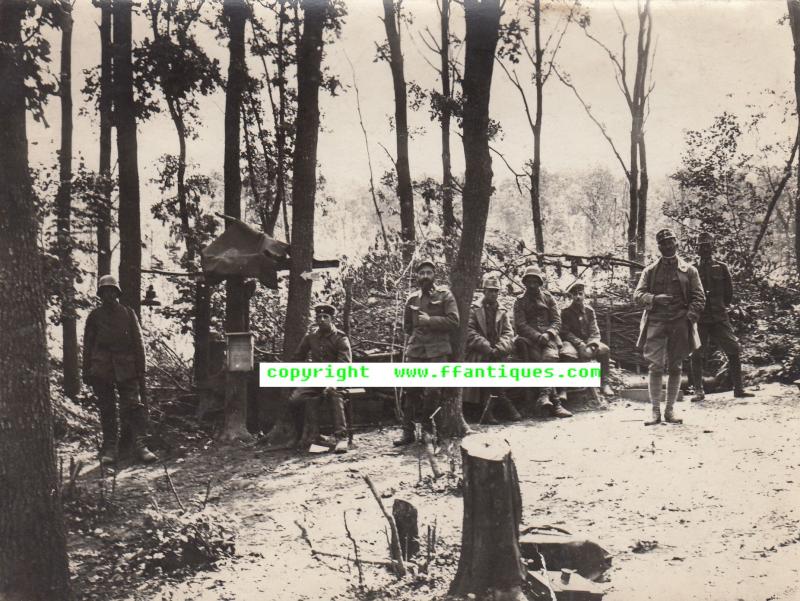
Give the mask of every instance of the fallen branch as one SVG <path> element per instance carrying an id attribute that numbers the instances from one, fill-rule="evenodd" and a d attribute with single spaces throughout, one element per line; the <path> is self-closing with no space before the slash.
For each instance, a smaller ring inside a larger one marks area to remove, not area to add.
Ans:
<path id="1" fill-rule="evenodd" d="M 172 479 L 168 471 L 166 464 L 164 463 L 162 466 L 164 470 L 168 483 L 173 494 L 181 510 L 184 514 L 186 510 L 176 490 Z"/>
<path id="2" fill-rule="evenodd" d="M 354 548 L 355 562 L 357 568 L 359 581 L 359 587 L 363 587 L 363 574 L 361 564 L 359 557 L 359 553 L 357 544 L 349 528 L 347 521 L 347 513 L 346 510 L 343 514 L 344 525 L 347 537 L 351 542 Z"/>
<path id="3" fill-rule="evenodd" d="M 391 533 L 391 544 L 390 542 L 391 555 L 394 561 L 394 565 L 395 573 L 399 576 L 405 576 L 406 570 L 402 557 L 402 553 L 400 548 L 399 537 L 396 524 L 393 518 L 388 512 L 385 507 L 380 496 L 377 491 L 369 476 L 365 474 L 361 474 L 364 480 L 370 489 L 388 523 Z"/>
<path id="4" fill-rule="evenodd" d="M 301 537 L 307 544 L 313 557 L 317 558 L 317 556 L 341 559 L 352 561 L 352 559 L 346 556 L 339 554 L 318 550 L 314 548 L 311 542 L 306 528 L 296 520 L 294 522 L 301 531 Z M 377 565 L 377 566 L 393 568 L 395 563 L 381 560 L 374 560 L 359 558 L 359 560 L 362 564 Z"/>

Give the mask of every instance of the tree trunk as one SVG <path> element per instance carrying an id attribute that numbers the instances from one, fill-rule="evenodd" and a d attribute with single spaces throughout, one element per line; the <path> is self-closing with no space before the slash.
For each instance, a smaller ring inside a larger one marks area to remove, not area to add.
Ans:
<path id="1" fill-rule="evenodd" d="M 450 127 L 452 109 L 450 103 L 452 96 L 452 91 L 450 77 L 450 0 L 441 0 L 441 13 L 440 64 L 442 84 L 442 95 L 443 99 L 441 117 L 442 161 L 443 176 L 442 181 L 442 232 L 445 243 L 445 253 L 448 266 L 453 264 L 453 249 L 449 242 L 455 238 L 455 232 L 456 228 L 453 204 L 453 181 L 451 164 Z"/>
<path id="2" fill-rule="evenodd" d="M 418 510 L 410 503 L 400 499 L 395 499 L 393 505 L 392 513 L 398 532 L 398 542 L 400 546 L 403 559 L 407 561 L 417 555 L 420 550 L 419 534 L 418 529 Z"/>
<path id="3" fill-rule="evenodd" d="M 97 278 L 111 273 L 111 254 L 110 235 L 111 213 L 111 143 L 112 121 L 112 12 L 109 0 L 105 0 L 100 4 L 101 12 L 100 36 L 101 40 L 101 63 L 99 105 L 100 129 L 99 170 L 103 188 L 102 198 L 97 209 Z"/>
<path id="4" fill-rule="evenodd" d="M 638 156 L 637 131 L 635 122 L 637 118 L 633 117 L 633 122 L 630 137 L 630 161 L 628 174 L 629 212 L 629 218 L 627 234 L 628 252 L 628 260 L 637 262 L 638 250 L 638 246 L 637 242 L 638 238 L 637 230 L 638 226 L 639 196 L 638 192 L 639 186 Z"/>
<path id="5" fill-rule="evenodd" d="M 73 124 L 72 111 L 71 72 L 71 53 L 73 20 L 71 3 L 62 1 L 59 8 L 60 13 L 59 18 L 62 35 L 61 46 L 60 90 L 61 108 L 61 147 L 59 155 L 59 176 L 60 182 L 56 200 L 57 249 L 62 275 L 60 279 L 63 370 L 63 388 L 66 396 L 74 400 L 80 390 L 81 384 L 78 355 L 77 316 L 75 306 L 75 297 L 71 231 L 72 151 Z"/>
<path id="6" fill-rule="evenodd" d="M 463 193 L 463 224 L 458 253 L 451 274 L 451 285 L 460 313 L 460 328 L 453 337 L 455 361 L 463 360 L 467 329 L 474 290 L 481 275 L 481 262 L 490 200 L 492 192 L 492 163 L 489 148 L 489 106 L 492 76 L 501 14 L 500 0 L 466 0 L 464 4 L 466 19 L 466 32 L 465 67 L 462 87 L 464 95 L 463 141 L 465 160 L 465 183 Z M 458 388 L 454 394 L 447 395 L 442 412 L 442 434 L 447 437 L 461 436 L 468 430 L 463 417 L 461 392 Z"/>
<path id="7" fill-rule="evenodd" d="M 309 316 L 312 282 L 303 275 L 311 272 L 314 249 L 314 229 L 317 149 L 320 119 L 319 110 L 319 92 L 323 43 L 323 31 L 327 13 L 330 9 L 330 0 L 304 0 L 302 4 L 304 13 L 304 25 L 298 48 L 297 65 L 298 85 L 295 148 L 293 165 L 291 255 L 289 289 L 284 334 L 284 358 L 288 360 L 293 354 L 307 329 Z"/>
<path id="8" fill-rule="evenodd" d="M 403 258 L 407 264 L 413 255 L 415 237 L 414 206 L 409 163 L 406 83 L 404 76 L 404 67 L 399 28 L 399 20 L 393 0 L 383 0 L 384 14 L 384 22 L 390 53 L 390 65 L 393 83 L 395 104 L 395 127 L 397 152 L 396 165 L 401 225 L 401 237 L 404 243 L 403 250 Z"/>
<path id="9" fill-rule="evenodd" d="M 543 227 L 541 205 L 541 144 L 543 105 L 543 88 L 544 84 L 543 69 L 543 51 L 541 43 L 541 6 L 540 0 L 534 0 L 534 39 L 535 47 L 534 78 L 536 90 L 536 109 L 533 129 L 534 145 L 534 152 L 531 173 L 531 187 L 530 191 L 535 243 L 539 258 L 539 264 L 543 265 L 544 242 L 543 235 Z"/>
<path id="10" fill-rule="evenodd" d="M 793 40 L 794 56 L 794 86 L 796 98 L 796 104 L 798 108 L 798 132 L 800 132 L 800 0 L 787 0 L 790 25 Z M 796 268 L 799 275 L 800 273 L 800 156 L 799 154 L 797 176 L 798 180 L 795 192 L 795 254 Z"/>
<path id="11" fill-rule="evenodd" d="M 494 599 L 525 599 L 521 591 L 526 575 L 519 544 L 519 529 L 522 511 L 521 494 L 515 465 L 507 442 L 487 434 L 468 436 L 461 445 L 464 492 L 464 510 L 461 553 L 457 573 L 450 587 L 449 593 L 463 596 L 474 594 L 481 598 L 490 590 L 495 592 Z"/>
<path id="12" fill-rule="evenodd" d="M 286 16 L 286 1 L 281 1 L 280 6 L 277 44 L 278 48 L 277 62 L 279 97 L 278 122 L 276 132 L 277 154 L 276 200 L 281 206 L 286 242 L 291 243 L 289 227 L 286 186 L 287 178 L 286 153 L 287 128 L 286 119 L 286 108 L 287 102 L 286 91 L 284 49 L 284 23 Z"/>
<path id="13" fill-rule="evenodd" d="M 239 0 L 225 0 L 222 13 L 227 21 L 230 59 L 226 91 L 224 161 L 224 207 L 226 215 L 241 219 L 240 122 L 242 98 L 246 83 L 245 40 L 245 26 L 249 11 L 247 5 Z M 247 405 L 247 386 L 242 374 L 228 371 L 226 379 L 225 420 L 219 439 L 231 441 L 250 438 L 246 427 Z M 230 332 L 242 332 L 248 329 L 248 300 L 243 277 L 231 277 L 226 282 L 226 310 L 225 331 Z"/>
<path id="14" fill-rule="evenodd" d="M 132 0 L 113 0 L 113 93 L 119 169 L 119 220 L 120 256 L 119 281 L 122 292 L 121 302 L 131 308 L 140 316 L 141 290 L 141 246 L 140 199 L 137 148 L 137 136 L 133 90 L 132 45 Z"/>
<path id="15" fill-rule="evenodd" d="M 46 302 L 40 249 L 37 244 L 38 224 L 28 162 L 23 47 L 21 36 L 22 23 L 27 7 L 24 2 L 0 2 L 0 118 L 0 300 L 0 437 L 0 583 L 0 599 L 11 601 L 65 601 L 71 596 L 65 535 L 53 437 L 53 418 L 49 394 L 48 357 L 45 310 Z"/>

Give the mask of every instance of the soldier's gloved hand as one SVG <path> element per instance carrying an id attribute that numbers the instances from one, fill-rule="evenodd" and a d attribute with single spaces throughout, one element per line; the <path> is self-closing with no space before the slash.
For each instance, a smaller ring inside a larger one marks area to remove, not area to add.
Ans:
<path id="1" fill-rule="evenodd" d="M 430 315 L 423 311 L 419 311 L 417 319 L 418 324 L 423 326 L 428 325 L 430 321 Z"/>
<path id="2" fill-rule="evenodd" d="M 672 300 L 673 296 L 668 294 L 659 294 L 655 295 L 653 300 L 654 304 L 664 305 L 668 305 Z"/>
<path id="3" fill-rule="evenodd" d="M 481 346 L 481 352 L 485 354 L 488 354 L 492 352 L 492 348 L 490 343 L 488 341 L 484 340 Z"/>
<path id="4" fill-rule="evenodd" d="M 594 342 L 593 342 L 586 345 L 587 350 L 591 355 L 593 357 L 595 356 L 599 348 L 598 344 Z"/>
<path id="5" fill-rule="evenodd" d="M 538 340 L 539 344 L 544 345 L 549 345 L 550 341 L 550 337 L 546 332 L 545 334 L 541 334 Z"/>

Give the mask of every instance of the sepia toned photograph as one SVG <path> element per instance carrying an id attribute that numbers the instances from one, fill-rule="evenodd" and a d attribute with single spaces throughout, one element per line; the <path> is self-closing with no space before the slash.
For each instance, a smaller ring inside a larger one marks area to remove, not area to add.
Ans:
<path id="1" fill-rule="evenodd" d="M 0 0 L 0 601 L 798 601 L 800 588 L 800 0 Z"/>

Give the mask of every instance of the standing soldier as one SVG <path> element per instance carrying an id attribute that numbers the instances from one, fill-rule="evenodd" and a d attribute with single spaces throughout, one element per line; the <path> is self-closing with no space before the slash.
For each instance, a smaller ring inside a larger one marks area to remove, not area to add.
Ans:
<path id="1" fill-rule="evenodd" d="M 661 401 L 664 370 L 668 373 L 666 404 L 664 418 L 667 423 L 682 423 L 681 419 L 675 417 L 673 408 L 680 390 L 682 362 L 700 345 L 696 324 L 705 303 L 705 297 L 699 275 L 696 269 L 677 256 L 677 239 L 670 229 L 662 229 L 655 236 L 662 258 L 644 268 L 634 294 L 634 302 L 646 306 L 641 320 L 638 344 L 649 364 L 649 390 L 653 415 L 652 420 L 644 422 L 646 426 L 661 423 Z"/>
<path id="2" fill-rule="evenodd" d="M 508 360 L 513 350 L 514 334 L 509 318 L 505 310 L 498 305 L 498 298 L 500 286 L 498 277 L 487 275 L 483 281 L 483 297 L 472 306 L 468 327 L 466 346 L 466 362 L 499 362 Z M 497 424 L 491 404 L 491 389 L 475 388 L 464 388 L 463 403 L 477 403 L 483 406 L 483 423 Z M 522 418 L 511 401 L 506 395 L 504 390 L 498 390 L 499 394 L 494 397 L 499 408 L 513 421 L 518 421 Z"/>
<path id="3" fill-rule="evenodd" d="M 134 443 L 135 458 L 145 463 L 152 463 L 158 459 L 145 445 L 148 423 L 147 409 L 142 399 L 145 370 L 145 354 L 138 320 L 134 310 L 120 303 L 121 290 L 114 276 L 106 275 L 99 278 L 97 294 L 103 303 L 89 314 L 85 327 L 83 353 L 83 382 L 92 386 L 98 402 L 103 439 L 99 460 L 104 464 L 116 463 L 118 455 L 118 442 L 119 422 L 129 425 Z M 117 417 L 116 398 L 118 394 L 119 400 L 119 421 Z"/>
<path id="4" fill-rule="evenodd" d="M 452 353 L 450 336 L 459 326 L 459 313 L 455 298 L 449 288 L 434 285 L 435 265 L 431 260 L 425 259 L 418 263 L 415 270 L 419 289 L 411 294 L 405 303 L 403 327 L 408 338 L 405 350 L 405 362 L 448 362 Z M 395 446 L 409 445 L 415 441 L 415 422 L 421 422 L 424 430 L 432 433 L 431 416 L 441 404 L 442 389 L 408 388 L 405 393 L 403 433 L 402 437 L 394 442 Z"/>
<path id="5" fill-rule="evenodd" d="M 340 393 L 334 388 L 298 388 L 293 391 L 289 399 L 289 406 L 294 412 L 303 413 L 303 428 L 300 446 L 307 447 L 314 442 L 319 432 L 319 409 L 322 401 L 327 400 L 330 404 L 334 423 L 335 453 L 345 453 L 348 449 L 348 433 L 345 415 L 344 401 Z M 316 328 L 303 337 L 293 357 L 295 361 L 303 361 L 338 363 L 352 363 L 351 347 L 348 337 L 334 326 L 333 320 L 337 311 L 331 304 L 322 303 L 314 306 Z"/>
<path id="6" fill-rule="evenodd" d="M 608 346 L 601 341 L 601 336 L 594 310 L 589 306 L 585 304 L 585 286 L 583 282 L 577 281 L 566 290 L 572 299 L 572 303 L 561 311 L 562 326 L 561 331 L 562 342 L 561 357 L 568 361 L 587 361 L 598 360 L 601 366 L 601 386 L 603 394 L 613 397 L 613 391 L 606 381 L 609 368 L 610 351 Z M 596 389 L 592 388 L 590 393 L 598 400 Z"/>
<path id="7" fill-rule="evenodd" d="M 699 318 L 698 326 L 701 348 L 692 353 L 692 371 L 695 393 L 691 401 L 703 401 L 705 396 L 703 385 L 703 363 L 709 348 L 708 344 L 710 340 L 717 344 L 726 354 L 735 397 L 754 397 L 752 393 L 745 392 L 743 388 L 740 353 L 741 349 L 729 319 L 727 309 L 733 299 L 733 289 L 730 272 L 726 264 L 713 258 L 714 238 L 712 234 L 704 232 L 698 236 L 698 253 L 701 260 L 696 264 L 706 297 L 705 307 Z"/>
<path id="8" fill-rule="evenodd" d="M 552 295 L 543 288 L 544 278 L 540 269 L 534 265 L 525 269 L 522 280 L 526 288 L 526 293 L 515 301 L 514 308 L 514 328 L 518 335 L 514 346 L 517 359 L 527 362 L 559 362 L 559 350 L 562 345 L 560 335 L 561 323 L 560 312 Z M 541 413 L 546 412 L 555 417 L 562 418 L 571 417 L 572 414 L 561 405 L 566 399 L 566 392 L 563 388 L 557 392 L 551 388 L 541 388 L 535 400 L 534 409 Z"/>

